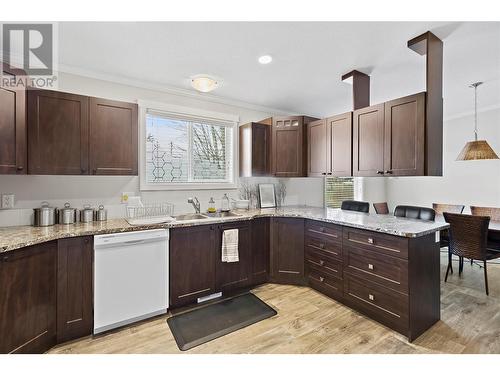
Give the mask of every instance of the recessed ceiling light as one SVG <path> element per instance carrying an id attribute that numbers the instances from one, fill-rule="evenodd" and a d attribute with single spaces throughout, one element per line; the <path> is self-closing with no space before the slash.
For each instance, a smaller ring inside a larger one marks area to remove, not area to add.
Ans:
<path id="1" fill-rule="evenodd" d="M 212 91 L 218 87 L 218 81 L 215 79 L 209 76 L 205 75 L 199 75 L 191 78 L 191 86 L 198 91 L 206 93 Z"/>
<path id="2" fill-rule="evenodd" d="M 272 56 L 268 55 L 263 55 L 258 58 L 259 63 L 262 64 L 270 64 L 268 63 L 272 62 Z"/>

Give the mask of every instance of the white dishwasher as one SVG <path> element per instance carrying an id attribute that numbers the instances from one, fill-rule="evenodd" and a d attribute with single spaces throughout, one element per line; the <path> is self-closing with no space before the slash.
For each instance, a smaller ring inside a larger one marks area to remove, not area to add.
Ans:
<path id="1" fill-rule="evenodd" d="M 168 307 L 168 259 L 169 231 L 165 229 L 157 229 L 105 235 L 95 235 L 94 240 L 94 327 L 93 332 L 96 334 L 134 322 L 165 313 Z"/>

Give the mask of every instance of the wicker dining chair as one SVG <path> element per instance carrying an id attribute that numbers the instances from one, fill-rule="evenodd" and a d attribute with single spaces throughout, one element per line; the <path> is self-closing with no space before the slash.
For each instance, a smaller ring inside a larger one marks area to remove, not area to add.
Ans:
<path id="1" fill-rule="evenodd" d="M 470 206 L 471 211 L 472 215 L 485 216 L 491 217 L 490 218 L 490 220 L 495 221 L 500 221 L 500 208 L 492 207 L 488 207 Z"/>
<path id="2" fill-rule="evenodd" d="M 447 204 L 437 203 L 433 203 L 432 205 L 437 215 L 441 215 L 445 212 L 462 214 L 465 207 L 464 205 Z"/>
<path id="3" fill-rule="evenodd" d="M 447 204 L 437 203 L 433 203 L 432 205 L 437 215 L 443 215 L 444 212 L 455 213 L 462 214 L 465 207 L 464 205 Z M 449 236 L 448 231 L 449 230 L 445 229 L 440 231 L 440 247 L 449 247 Z"/>
<path id="4" fill-rule="evenodd" d="M 456 255 L 460 258 L 465 258 L 483 261 L 484 267 L 484 278 L 486 294 L 489 295 L 487 272 L 487 261 L 493 259 L 500 257 L 500 252 L 494 251 L 488 248 L 487 235 L 488 237 L 488 227 L 490 218 L 486 216 L 478 216 L 448 213 L 444 212 L 445 221 L 450 224 L 449 234 L 450 239 L 448 265 L 445 277 L 445 283 L 447 280 L 449 271 L 452 267 L 451 262 L 452 255 Z M 463 261 L 459 269 L 459 275 L 463 270 Z"/>
<path id="5" fill-rule="evenodd" d="M 389 214 L 389 211 L 387 202 L 382 202 L 380 203 L 373 203 L 373 206 L 377 214 Z"/>

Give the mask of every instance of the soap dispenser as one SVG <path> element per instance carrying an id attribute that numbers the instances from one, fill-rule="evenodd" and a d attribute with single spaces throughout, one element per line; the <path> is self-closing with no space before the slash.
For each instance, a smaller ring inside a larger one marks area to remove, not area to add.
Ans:
<path id="1" fill-rule="evenodd" d="M 230 211 L 230 202 L 228 197 L 225 193 L 221 200 L 221 212 L 226 212 Z"/>
<path id="2" fill-rule="evenodd" d="M 214 197 L 211 197 L 208 204 L 208 213 L 216 213 L 216 209 L 215 202 L 213 198 Z"/>

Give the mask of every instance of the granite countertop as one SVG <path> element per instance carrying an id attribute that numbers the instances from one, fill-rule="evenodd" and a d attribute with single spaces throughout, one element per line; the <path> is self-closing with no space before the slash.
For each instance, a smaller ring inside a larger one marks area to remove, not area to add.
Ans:
<path id="1" fill-rule="evenodd" d="M 232 211 L 242 216 L 222 218 L 218 217 L 212 217 L 205 219 L 178 221 L 163 224 L 132 226 L 124 219 L 113 219 L 103 222 L 81 223 L 70 225 L 56 225 L 48 227 L 17 226 L 0 228 L 0 253 L 32 245 L 62 238 L 125 232 L 151 229 L 183 227 L 198 225 L 250 220 L 256 217 L 297 217 L 327 222 L 409 238 L 423 236 L 447 228 L 449 224 L 441 222 L 433 222 L 401 218 L 397 218 L 392 215 L 386 215 L 368 214 L 327 208 L 295 206 L 273 209 L 236 210 Z"/>

